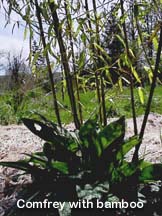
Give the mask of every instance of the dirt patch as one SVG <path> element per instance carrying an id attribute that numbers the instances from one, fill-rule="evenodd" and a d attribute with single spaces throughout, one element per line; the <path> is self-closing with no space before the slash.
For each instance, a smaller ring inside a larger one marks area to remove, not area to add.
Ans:
<path id="1" fill-rule="evenodd" d="M 146 128 L 140 151 L 140 157 L 151 162 L 158 163 L 162 162 L 162 115 L 157 114 L 153 113 L 150 113 L 146 127 Z M 127 138 L 133 135 L 133 124 L 132 119 L 129 119 L 125 122 L 127 123 L 126 132 L 126 138 Z M 137 121 L 138 131 L 140 131 L 141 125 L 143 120 L 143 116 L 141 116 L 137 118 Z"/>
<path id="2" fill-rule="evenodd" d="M 21 125 L 12 125 L 8 126 L 0 126 L 0 161 L 14 161 L 25 157 L 23 153 L 30 153 L 41 150 L 43 141 L 29 131 L 25 126 Z M 140 156 L 151 162 L 162 162 L 162 115 L 150 113 L 144 137 L 140 151 Z M 14 179 L 15 174 L 18 174 L 18 171 L 14 169 L 4 168 L 0 167 L 0 216 L 3 216 L 6 209 L 8 209 L 14 203 L 22 185 L 30 181 L 29 176 L 22 176 L 18 178 Z M 127 138 L 133 135 L 133 123 L 131 118 L 126 121 L 127 128 L 126 126 L 126 138 Z M 138 130 L 140 130 L 141 125 L 143 116 L 137 117 Z M 70 124 L 66 127 L 71 130 L 74 128 L 74 124 Z M 128 156 L 129 159 L 131 159 L 132 152 Z"/>

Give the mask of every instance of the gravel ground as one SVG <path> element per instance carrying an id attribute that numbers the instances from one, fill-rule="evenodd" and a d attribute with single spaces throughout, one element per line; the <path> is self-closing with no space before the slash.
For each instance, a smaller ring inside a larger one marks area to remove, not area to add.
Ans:
<path id="1" fill-rule="evenodd" d="M 150 113 L 146 127 L 146 128 L 143 140 L 140 151 L 140 157 L 151 162 L 158 163 L 162 162 L 162 115 L 157 114 L 153 113 Z M 132 119 L 128 119 L 127 121 L 126 138 L 132 136 L 133 134 L 133 124 Z M 143 116 L 141 116 L 137 118 L 137 121 L 138 131 L 140 131 L 141 125 L 143 120 Z"/>
<path id="2" fill-rule="evenodd" d="M 0 126 L 0 161 L 13 161 L 24 158 L 23 153 L 31 153 L 40 150 L 42 146 L 43 141 L 31 133 L 25 126 L 21 125 L 11 125 L 7 126 Z M 150 113 L 142 145 L 140 152 L 140 156 L 151 162 L 162 162 L 162 115 L 157 114 L 153 113 Z M 6 168 L 0 167 L 0 216 L 4 216 L 5 209 L 8 209 L 15 201 L 22 184 L 30 181 L 30 178 L 26 176 L 22 176 L 15 182 L 13 181 L 13 177 L 17 172 L 17 170 Z M 132 119 L 128 119 L 126 122 L 127 127 L 126 128 L 126 138 L 130 137 L 133 133 L 133 126 Z M 138 125 L 138 129 L 140 129 L 143 117 L 143 115 L 137 118 Z M 73 129 L 75 125 L 70 124 L 66 127 L 69 129 Z M 10 187 L 14 187 L 13 191 L 9 193 L 7 188 L 12 188 Z M 128 155 L 129 160 L 133 152 Z"/>
<path id="3" fill-rule="evenodd" d="M 0 126 L 0 161 L 15 161 L 21 159 L 25 157 L 24 153 L 31 153 L 40 150 L 42 146 L 43 141 L 39 138 L 33 134 L 23 125 L 11 125 L 7 126 Z M 31 180 L 29 176 L 20 176 L 17 181 L 13 182 L 13 176 L 20 173 L 21 172 L 14 169 L 9 168 L 5 168 L 0 166 L 0 216 L 3 216 L 6 210 L 10 208 L 16 200 L 18 193 L 23 185 Z"/>
<path id="4" fill-rule="evenodd" d="M 7 126 L 0 126 L 0 160 L 10 161 L 14 161 L 24 157 L 23 153 L 31 153 L 40 150 L 42 147 L 43 141 L 38 137 L 33 134 L 23 125 L 11 125 Z M 153 113 L 150 113 L 144 137 L 142 144 L 142 149 L 141 147 L 140 155 L 144 157 L 148 160 L 154 162 L 160 162 L 162 158 L 162 115 L 157 114 Z M 132 119 L 127 119 L 126 122 L 126 138 L 127 138 L 133 135 L 133 124 Z M 137 118 L 138 131 L 139 130 L 140 130 L 141 125 L 143 117 L 144 116 L 141 116 Z M 66 127 L 70 130 L 74 129 L 74 125 L 71 123 Z"/>

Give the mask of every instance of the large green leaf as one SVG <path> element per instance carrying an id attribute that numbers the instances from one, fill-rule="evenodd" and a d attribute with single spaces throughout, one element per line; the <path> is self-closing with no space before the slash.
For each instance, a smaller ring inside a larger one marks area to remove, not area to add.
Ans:
<path id="1" fill-rule="evenodd" d="M 43 123 L 47 126 L 48 126 L 52 127 L 54 132 L 57 136 L 60 141 L 60 143 L 64 144 L 68 149 L 69 150 L 73 152 L 77 151 L 78 149 L 78 140 L 76 134 L 76 133 L 69 131 L 66 129 L 47 119 L 42 115 L 38 113 L 35 112 L 36 115 L 40 118 L 42 123 Z"/>
<path id="2" fill-rule="evenodd" d="M 41 122 L 40 121 L 31 119 L 23 118 L 22 120 L 25 125 L 29 130 L 42 139 L 48 142 L 49 142 L 60 145 L 61 144 L 65 146 L 70 150 L 72 151 L 76 151 L 78 149 L 78 145 L 77 141 L 66 129 L 60 128 L 56 125 L 48 121 L 44 118 L 42 119 L 46 122 L 45 123 Z"/>
<path id="3" fill-rule="evenodd" d="M 147 166 L 141 170 L 141 173 L 139 177 L 139 180 L 142 182 L 162 180 L 162 164 L 152 164 L 148 166 Z"/>
<path id="4" fill-rule="evenodd" d="M 57 145 L 54 151 L 54 158 L 53 156 L 54 161 L 59 161 L 67 163 L 71 172 L 74 172 L 79 168 L 80 164 L 80 157 L 75 154 L 77 153 L 74 153 L 65 148 L 63 145 Z"/>
<path id="5" fill-rule="evenodd" d="M 123 143 L 120 147 L 116 155 L 116 160 L 119 160 L 117 161 L 124 159 L 124 157 L 126 154 L 127 153 L 134 147 L 140 143 L 140 140 L 136 137 L 131 137 L 131 138 Z"/>
<path id="6" fill-rule="evenodd" d="M 93 119 L 90 119 L 84 123 L 81 127 L 79 131 L 79 137 L 82 142 L 84 146 L 88 148 L 91 144 L 92 141 L 93 143 L 96 139 L 97 135 L 97 121 Z"/>
<path id="7" fill-rule="evenodd" d="M 3 161 L 5 162 L 0 162 L 0 165 L 12 168 L 21 169 L 19 170 L 28 171 L 26 170 L 30 169 L 31 166 L 25 161 L 10 162 L 7 162 Z"/>
<path id="8" fill-rule="evenodd" d="M 111 123 L 107 126 L 100 132 L 99 133 L 97 139 L 97 141 L 103 150 L 104 150 L 111 144 L 116 142 L 117 141 L 121 143 L 122 143 L 124 138 L 125 132 L 125 118 L 124 116 L 122 117 L 116 121 L 115 121 Z"/>
<path id="9" fill-rule="evenodd" d="M 122 164 L 119 169 L 120 169 L 120 172 L 125 176 L 123 177 L 128 177 L 134 174 L 138 168 L 138 164 L 135 164 L 131 162 L 128 162 L 124 160 L 122 163 Z"/>
<path id="10" fill-rule="evenodd" d="M 25 155 L 30 157 L 30 160 L 29 158 L 28 163 L 32 163 L 36 166 L 40 168 L 46 168 L 47 163 L 47 159 L 46 158 L 41 156 L 41 157 L 35 154 L 26 154 L 25 152 Z"/>
<path id="11" fill-rule="evenodd" d="M 28 173 L 33 175 L 34 176 L 38 175 L 37 176 L 41 175 L 42 171 L 41 169 L 34 165 L 30 165 L 29 162 L 30 161 L 24 160 L 19 160 L 21 161 L 11 162 L 0 162 L 0 165 L 5 166 L 12 168 L 19 169 L 23 171 L 25 171 L 25 173 Z"/>
<path id="12" fill-rule="evenodd" d="M 49 142 L 55 142 L 53 141 L 59 142 L 59 140 L 57 138 L 53 128 L 50 126 L 48 126 L 41 122 L 40 121 L 31 119 L 23 118 L 22 120 L 26 127 L 32 132 L 36 135 L 38 136 L 42 139 Z"/>
<path id="13" fill-rule="evenodd" d="M 83 148 L 85 147 L 86 148 L 91 152 L 88 153 L 96 155 L 97 153 L 97 155 L 101 154 L 101 148 L 97 141 L 96 142 L 97 136 L 97 123 L 96 119 L 90 119 L 80 128 L 79 133 L 79 137 L 82 142 Z"/>
<path id="14" fill-rule="evenodd" d="M 55 161 L 51 163 L 52 167 L 58 170 L 64 174 L 68 174 L 69 173 L 68 164 L 64 162 L 56 161 Z"/>
<path id="15" fill-rule="evenodd" d="M 98 156 L 100 156 L 98 161 L 96 167 L 97 172 L 102 173 L 102 174 L 107 172 L 110 173 L 110 166 L 113 165 L 112 167 L 118 166 L 117 165 L 118 161 L 116 157 L 117 153 L 121 147 L 124 141 L 123 141 L 125 133 L 125 120 L 124 116 L 119 119 L 118 120 L 111 123 L 102 130 L 98 135 L 97 139 L 98 145 L 100 145 L 102 150 L 101 154 Z"/>

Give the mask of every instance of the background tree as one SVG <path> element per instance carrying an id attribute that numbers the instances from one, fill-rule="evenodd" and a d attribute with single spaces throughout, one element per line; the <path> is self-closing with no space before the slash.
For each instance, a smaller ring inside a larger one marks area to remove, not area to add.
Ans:
<path id="1" fill-rule="evenodd" d="M 21 56 L 21 52 L 20 55 L 13 55 L 12 57 L 11 53 L 8 53 L 8 61 L 7 65 L 6 74 L 7 75 L 10 77 L 10 89 L 13 90 L 18 90 L 25 80 L 25 76 L 29 74 L 30 69 L 29 68 L 24 62 L 24 61 Z"/>
<path id="2" fill-rule="evenodd" d="M 117 16 L 118 10 L 114 5 L 109 13 L 109 15 L 105 23 L 105 30 L 103 34 L 102 35 L 102 46 L 108 54 L 111 60 L 108 63 L 109 66 L 111 63 L 112 67 L 110 69 L 111 78 L 114 85 L 117 82 L 120 75 L 119 68 L 117 60 L 119 59 L 121 54 L 124 52 L 124 48 L 123 44 L 120 39 L 122 38 L 121 27 L 120 29 L 119 22 L 119 17 Z"/>
<path id="3" fill-rule="evenodd" d="M 21 52 L 20 55 L 13 55 L 12 57 L 11 53 L 8 53 L 8 63 L 6 71 L 6 74 L 9 80 L 9 90 L 10 90 L 12 95 L 12 99 L 13 109 L 15 113 L 17 112 L 18 108 L 22 102 L 25 94 L 26 93 L 26 89 L 23 87 L 26 86 L 26 82 L 28 82 L 29 76 L 32 77 L 29 74 L 30 71 L 28 66 L 24 63 L 24 61 L 21 56 Z"/>
<path id="4" fill-rule="evenodd" d="M 35 67 L 36 73 L 38 73 L 39 71 L 40 74 L 44 72 L 42 71 L 46 69 L 45 57 L 44 57 L 42 52 L 43 52 L 42 48 L 40 44 L 39 45 L 35 39 L 32 44 L 32 56 L 34 60 L 33 59 L 33 64 Z"/>

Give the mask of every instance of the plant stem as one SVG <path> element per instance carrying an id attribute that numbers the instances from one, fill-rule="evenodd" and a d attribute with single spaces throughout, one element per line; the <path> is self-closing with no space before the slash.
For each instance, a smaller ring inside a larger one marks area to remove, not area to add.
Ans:
<path id="1" fill-rule="evenodd" d="M 55 84 L 54 81 L 51 67 L 50 63 L 49 54 L 48 56 L 48 51 L 46 51 L 46 59 L 48 71 L 51 84 L 53 99 L 54 104 L 54 108 L 56 115 L 57 121 L 60 127 L 62 127 L 60 116 L 57 100 L 56 92 L 55 88 Z M 39 1 L 35 0 L 36 11 L 36 15 L 38 20 L 40 32 L 40 35 L 42 42 L 44 50 L 47 48 L 45 47 L 47 47 L 45 38 L 44 33 L 42 21 L 41 16 L 41 10 L 38 4 L 38 2 Z"/>
<path id="2" fill-rule="evenodd" d="M 103 74 L 101 71 L 100 75 L 101 91 L 101 103 L 102 109 L 103 121 L 103 125 L 106 126 L 107 124 L 106 109 L 105 96 L 104 87 L 103 78 Z M 95 19 L 96 33 L 96 41 L 99 46 L 100 44 L 99 28 L 99 27 L 97 15 L 96 0 L 92 0 L 93 6 L 94 15 Z M 97 49 L 98 64 L 97 67 L 98 68 L 102 67 L 102 62 L 101 64 L 100 56 L 101 54 L 99 49 Z"/>
<path id="3" fill-rule="evenodd" d="M 67 6 L 66 0 L 65 1 L 64 3 L 65 7 L 65 11 L 67 20 L 68 30 L 70 42 L 70 44 L 72 55 L 72 60 L 73 68 L 74 76 L 76 87 L 77 99 L 79 114 L 81 124 L 83 124 L 82 108 L 80 101 L 79 85 L 78 83 L 77 74 L 75 57 L 74 52 L 74 47 L 72 34 L 71 17 L 70 13 Z"/>
<path id="4" fill-rule="evenodd" d="M 138 134 L 137 123 L 136 116 L 135 105 L 134 100 L 133 81 L 132 73 L 130 72 L 129 71 L 130 81 L 130 86 L 131 100 L 132 112 L 133 120 L 134 130 L 134 134 L 136 135 Z M 128 58 L 130 58 L 129 49 L 128 40 L 126 28 L 125 21 L 124 21 L 122 25 L 123 26 L 123 30 L 124 34 L 126 47 L 126 51 Z M 123 0 L 120 0 L 121 10 L 123 18 L 124 17 L 124 13 Z"/>
<path id="5" fill-rule="evenodd" d="M 88 0 L 85 0 L 85 4 L 86 14 L 88 22 L 89 27 L 90 43 L 90 48 L 92 49 L 92 53 L 94 54 L 96 52 L 95 49 L 92 39 L 93 37 L 92 31 L 93 32 L 91 21 L 90 17 L 89 12 Z M 97 72 L 95 72 L 95 77 L 96 87 L 96 91 L 99 107 L 99 114 L 100 122 L 102 125 L 102 118 L 101 103 L 100 89 L 100 85 Z M 95 66 L 95 62 L 94 55 L 93 57 L 93 62 Z"/>
<path id="6" fill-rule="evenodd" d="M 70 69 L 68 61 L 68 59 L 64 43 L 62 35 L 62 30 L 61 26 L 59 22 L 57 11 L 57 8 L 54 2 L 49 0 L 48 0 L 50 11 L 51 9 L 51 13 L 53 21 L 53 26 L 56 36 L 59 46 L 61 57 L 63 68 L 64 66 L 65 77 L 67 85 L 67 89 L 70 101 L 72 113 L 75 125 L 78 130 L 80 127 L 80 123 L 78 117 L 77 111 L 76 104 L 73 87 L 72 78 L 70 73 Z"/>
<path id="7" fill-rule="evenodd" d="M 149 59 L 147 55 L 147 52 L 145 46 L 143 42 L 142 36 L 142 32 L 141 32 L 138 20 L 138 18 L 139 17 L 135 16 L 135 21 L 136 25 L 140 40 L 143 51 L 147 62 L 149 66 L 152 73 L 153 73 L 153 68 Z"/>

